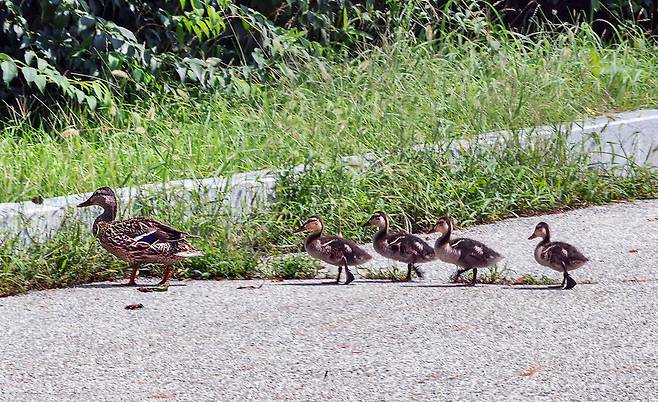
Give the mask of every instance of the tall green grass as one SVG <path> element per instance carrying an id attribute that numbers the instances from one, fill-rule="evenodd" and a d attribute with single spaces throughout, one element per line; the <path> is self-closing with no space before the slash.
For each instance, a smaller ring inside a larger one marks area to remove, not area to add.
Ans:
<path id="1" fill-rule="evenodd" d="M 189 259 L 179 269 L 179 276 L 195 278 L 307 277 L 315 268 L 305 260 L 281 262 L 267 269 L 259 262 L 272 256 L 302 251 L 303 236 L 293 234 L 292 230 L 311 214 L 319 214 L 325 219 L 328 233 L 339 234 L 361 242 L 370 241 L 373 232 L 360 226 L 375 209 L 387 211 L 395 227 L 421 233 L 439 216 L 449 212 L 461 226 L 524 214 L 533 214 L 562 208 L 658 196 L 658 173 L 631 165 L 620 170 L 604 170 L 591 163 L 588 156 L 570 151 L 563 136 L 556 136 L 553 140 L 521 148 L 514 140 L 451 160 L 448 152 L 420 151 L 407 147 L 394 151 L 377 152 L 369 166 L 355 166 L 336 160 L 318 164 L 314 158 L 307 158 L 305 171 L 300 172 L 289 166 L 280 172 L 272 204 L 259 207 L 243 216 L 231 216 L 214 205 L 195 201 L 199 197 L 168 197 L 166 193 L 144 198 L 124 215 L 149 215 L 202 236 L 193 243 L 206 254 L 202 257 Z M 89 229 L 67 220 L 70 224 L 52 240 L 42 244 L 34 244 L 28 249 L 13 249 L 10 244 L 0 244 L 0 296 L 36 288 L 56 287 L 95 280 L 120 277 L 127 266 L 109 255 L 92 238 Z"/>
<path id="2" fill-rule="evenodd" d="M 458 34 L 444 33 L 440 41 L 418 44 L 405 40 L 393 41 L 381 48 L 366 49 L 354 60 L 313 59 L 294 62 L 273 86 L 246 85 L 242 94 L 168 95 L 124 105 L 111 112 L 124 115 L 129 123 L 118 125 L 111 118 L 77 116 L 63 107 L 55 130 L 31 126 L 18 120 L 4 126 L 0 142 L 0 203 L 93 190 L 100 186 L 120 186 L 182 178 L 195 178 L 268 167 L 277 167 L 300 162 L 309 152 L 317 160 L 330 161 L 341 155 L 396 149 L 414 143 L 469 136 L 482 131 L 515 128 L 563 121 L 610 111 L 655 106 L 658 87 L 658 45 L 628 27 L 615 45 L 603 45 L 586 25 L 524 36 L 505 31 L 470 39 Z M 66 138 L 59 137 L 68 127 L 73 135 Z"/>

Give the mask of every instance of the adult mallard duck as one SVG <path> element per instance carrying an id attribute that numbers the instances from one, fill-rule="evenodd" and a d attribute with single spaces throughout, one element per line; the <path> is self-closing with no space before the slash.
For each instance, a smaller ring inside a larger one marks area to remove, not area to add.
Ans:
<path id="1" fill-rule="evenodd" d="M 495 264 L 504 258 L 500 254 L 478 241 L 466 238 L 459 238 L 451 239 L 453 224 L 451 220 L 447 215 L 438 219 L 430 231 L 430 233 L 438 232 L 442 234 L 435 242 L 434 249 L 437 256 L 441 261 L 455 265 L 460 268 L 451 276 L 451 281 L 455 282 L 465 271 L 472 270 L 473 276 L 470 285 L 474 287 L 477 277 L 477 269 L 487 267 Z"/>
<path id="2" fill-rule="evenodd" d="M 562 242 L 551 242 L 550 237 L 550 230 L 548 224 L 543 221 L 537 224 L 533 233 L 528 239 L 533 239 L 538 237 L 543 238 L 536 247 L 534 253 L 534 258 L 539 264 L 563 273 L 563 280 L 561 286 L 565 289 L 572 289 L 576 284 L 575 280 L 570 276 L 568 272 L 579 268 L 589 261 L 583 254 L 572 245 Z"/>
<path id="3" fill-rule="evenodd" d="M 113 190 L 107 187 L 103 187 L 96 190 L 89 199 L 79 204 L 78 207 L 99 206 L 103 209 L 103 213 L 96 218 L 92 227 L 92 232 L 104 248 L 116 257 L 129 263 L 132 269 L 128 285 L 135 285 L 135 280 L 139 267 L 143 264 L 162 264 L 165 268 L 162 279 L 159 285 L 167 285 L 172 269 L 172 265 L 186 258 L 204 255 L 186 241 L 187 238 L 198 237 L 153 220 L 145 218 L 134 218 L 120 221 L 116 221 L 117 203 L 116 196 Z"/>
<path id="4" fill-rule="evenodd" d="M 319 216 L 315 215 L 310 217 L 298 228 L 294 232 L 310 231 L 310 233 L 305 242 L 305 250 L 313 257 L 332 265 L 338 266 L 338 275 L 335 282 L 339 283 L 340 277 L 344 266 L 347 278 L 345 284 L 349 284 L 355 279 L 348 267 L 362 264 L 370 260 L 372 256 L 352 241 L 340 237 L 330 236 L 322 236 L 324 225 L 322 220 Z"/>
<path id="5" fill-rule="evenodd" d="M 422 273 L 416 266 L 416 264 L 432 261 L 435 257 L 434 250 L 420 238 L 414 235 L 407 233 L 388 234 L 389 222 L 387 217 L 382 211 L 376 211 L 363 226 L 374 226 L 380 229 L 373 235 L 373 246 L 376 251 L 383 256 L 401 262 L 407 263 L 408 272 L 405 281 L 411 281 L 411 273 L 413 269 L 419 278 L 423 277 Z"/>

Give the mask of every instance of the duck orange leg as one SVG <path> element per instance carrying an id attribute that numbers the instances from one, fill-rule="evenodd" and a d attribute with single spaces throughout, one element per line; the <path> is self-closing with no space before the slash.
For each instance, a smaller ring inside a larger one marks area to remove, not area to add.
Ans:
<path id="1" fill-rule="evenodd" d="M 168 284 L 170 276 L 171 276 L 172 268 L 170 265 L 167 265 L 164 270 L 162 280 L 157 284 L 160 285 L 164 285 Z"/>
<path id="2" fill-rule="evenodd" d="M 128 286 L 135 286 L 136 284 L 135 280 L 138 272 L 139 266 L 138 264 L 133 264 L 131 265 L 132 271 L 129 280 L 129 282 L 125 285 Z"/>

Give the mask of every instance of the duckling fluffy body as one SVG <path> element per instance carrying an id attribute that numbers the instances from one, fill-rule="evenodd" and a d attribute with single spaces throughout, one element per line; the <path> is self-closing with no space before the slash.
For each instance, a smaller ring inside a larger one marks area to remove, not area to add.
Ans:
<path id="1" fill-rule="evenodd" d="M 589 261 L 582 253 L 573 246 L 567 243 L 561 242 L 552 242 L 550 239 L 550 230 L 548 224 L 543 221 L 537 224 L 533 233 L 528 239 L 533 239 L 539 237 L 542 239 L 537 245 L 534 252 L 534 258 L 539 264 L 563 273 L 563 280 L 561 286 L 565 289 L 571 289 L 577 284 L 571 277 L 568 272 L 579 268 Z"/>
<path id="2" fill-rule="evenodd" d="M 504 258 L 504 257 L 481 242 L 467 238 L 459 238 L 451 239 L 453 227 L 452 221 L 449 217 L 445 216 L 438 219 L 430 232 L 439 232 L 443 234 L 435 241 L 434 248 L 436 255 L 441 261 L 458 266 L 460 269 L 452 275 L 451 280 L 455 281 L 465 272 L 469 270 L 473 270 L 473 277 L 470 285 L 474 287 L 477 277 L 477 269 L 492 266 Z"/>
<path id="3" fill-rule="evenodd" d="M 338 275 L 335 283 L 339 282 L 343 266 L 345 269 L 347 278 L 345 284 L 349 284 L 355 279 L 348 266 L 355 266 L 360 265 L 370 260 L 372 256 L 352 241 L 336 236 L 322 236 L 324 228 L 324 223 L 320 217 L 315 215 L 308 218 L 295 232 L 309 231 L 310 233 L 305 242 L 305 249 L 309 255 L 320 260 L 332 265 L 338 266 Z"/>
<path id="4" fill-rule="evenodd" d="M 408 233 L 404 233 L 388 234 L 389 222 L 387 217 L 383 212 L 379 211 L 374 213 L 364 226 L 374 226 L 380 229 L 373 235 L 373 246 L 376 251 L 383 256 L 400 262 L 407 263 L 408 271 L 405 281 L 411 281 L 411 271 L 414 270 L 420 279 L 424 276 L 415 265 L 421 263 L 429 262 L 435 259 L 435 250 L 419 237 Z"/>
<path id="5" fill-rule="evenodd" d="M 134 285 L 139 267 L 144 264 L 160 264 L 166 266 L 160 285 L 167 284 L 173 265 L 189 257 L 204 255 L 185 240 L 191 237 L 197 237 L 151 219 L 145 218 L 135 218 L 119 221 L 115 220 L 117 208 L 116 196 L 113 190 L 107 187 L 103 187 L 96 190 L 89 199 L 78 205 L 78 207 L 85 207 L 95 205 L 103 208 L 103 213 L 96 218 L 92 227 L 92 231 L 99 241 L 102 247 L 118 258 L 129 263 L 132 269 L 128 285 Z"/>

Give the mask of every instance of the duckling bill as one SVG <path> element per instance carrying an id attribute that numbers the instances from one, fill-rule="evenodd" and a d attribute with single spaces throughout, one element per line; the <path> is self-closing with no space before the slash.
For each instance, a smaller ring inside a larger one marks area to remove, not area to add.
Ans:
<path id="1" fill-rule="evenodd" d="M 549 225 L 543 221 L 537 224 L 533 233 L 528 239 L 530 240 L 538 237 L 542 239 L 537 245 L 534 252 L 534 259 L 541 265 L 563 273 L 563 279 L 561 287 L 566 290 L 571 289 L 576 286 L 576 282 L 568 272 L 579 268 L 589 261 L 582 253 L 573 246 L 567 243 L 561 242 L 552 242 L 550 238 L 550 232 Z"/>
<path id="2" fill-rule="evenodd" d="M 373 235 L 373 246 L 376 251 L 383 256 L 400 262 L 407 263 L 408 272 L 405 281 L 411 281 L 411 271 L 415 271 L 418 277 L 422 278 L 423 274 L 416 266 L 416 264 L 432 261 L 435 257 L 434 249 L 420 238 L 414 235 L 407 233 L 403 233 L 389 234 L 389 224 L 388 217 L 382 211 L 376 211 L 363 226 L 376 226 L 379 230 Z"/>
<path id="3" fill-rule="evenodd" d="M 85 201 L 79 204 L 78 207 L 100 206 L 104 211 L 95 220 L 92 227 L 92 232 L 98 240 L 103 248 L 118 258 L 129 263 L 132 269 L 128 285 L 135 285 L 135 280 L 139 267 L 144 264 L 162 264 L 165 268 L 160 285 L 166 285 L 172 272 L 172 266 L 188 257 L 202 256 L 203 254 L 187 242 L 188 238 L 197 237 L 151 219 L 143 218 L 135 218 L 116 221 L 117 203 L 115 192 L 110 187 L 103 187 L 98 189 Z"/>
<path id="4" fill-rule="evenodd" d="M 324 262 L 338 267 L 338 274 L 335 283 L 339 283 L 343 267 L 347 278 L 345 282 L 346 285 L 350 283 L 355 279 L 348 267 L 360 265 L 370 260 L 372 256 L 352 241 L 340 237 L 332 236 L 322 236 L 324 228 L 324 224 L 322 220 L 319 216 L 315 215 L 308 218 L 300 227 L 295 230 L 295 233 L 306 231 L 310 232 L 304 244 L 306 250 L 309 255 Z"/>
<path id="5" fill-rule="evenodd" d="M 451 239 L 453 227 L 452 221 L 447 215 L 438 219 L 430 231 L 430 233 L 438 232 L 442 234 L 435 242 L 434 249 L 437 256 L 441 261 L 458 266 L 460 269 L 452 275 L 451 281 L 456 282 L 461 275 L 469 270 L 473 273 L 470 285 L 475 286 L 477 278 L 477 269 L 492 266 L 504 258 L 503 256 L 479 241 L 467 238 L 459 238 Z"/>

